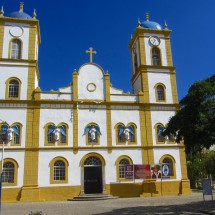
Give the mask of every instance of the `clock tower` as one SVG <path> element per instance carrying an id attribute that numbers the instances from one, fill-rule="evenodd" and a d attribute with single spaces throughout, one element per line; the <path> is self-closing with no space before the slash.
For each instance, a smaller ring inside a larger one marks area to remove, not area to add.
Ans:
<path id="1" fill-rule="evenodd" d="M 155 22 L 149 20 L 149 16 L 147 12 L 146 17 L 146 21 L 140 22 L 140 20 L 138 21 L 138 25 L 132 37 L 130 42 L 129 47 L 131 53 L 132 63 L 132 85 L 133 93 L 137 94 L 141 90 L 144 94 L 144 103 L 178 103 L 177 94 L 175 75 L 175 67 L 173 66 L 171 49 L 170 40 L 170 36 L 171 30 L 169 30 L 165 22 L 164 28 L 159 24 Z M 163 91 L 164 95 L 163 99 L 159 99 L 158 97 L 159 90 L 158 85 Z"/>

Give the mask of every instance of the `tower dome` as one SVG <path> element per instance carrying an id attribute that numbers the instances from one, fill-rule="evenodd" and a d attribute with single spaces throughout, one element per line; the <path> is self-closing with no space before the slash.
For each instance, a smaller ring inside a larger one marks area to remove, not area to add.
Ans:
<path id="1" fill-rule="evenodd" d="M 28 14 L 23 11 L 23 9 L 24 3 L 22 2 L 20 2 L 20 10 L 18 11 L 13 12 L 9 14 L 9 17 L 13 18 L 28 19 L 32 19 L 32 17 Z"/>
<path id="2" fill-rule="evenodd" d="M 146 13 L 146 21 L 144 21 L 140 24 L 142 27 L 151 29 L 162 30 L 162 27 L 159 23 L 152 21 L 149 20 L 149 15 L 150 14 Z"/>

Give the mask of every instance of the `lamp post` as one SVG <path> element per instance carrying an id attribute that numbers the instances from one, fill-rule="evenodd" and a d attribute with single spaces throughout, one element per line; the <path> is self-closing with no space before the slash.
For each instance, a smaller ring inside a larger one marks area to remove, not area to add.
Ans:
<path id="1" fill-rule="evenodd" d="M 2 161 L 1 165 L 1 169 L 0 182 L 0 214 L 2 214 L 2 181 L 3 177 L 2 179 L 3 174 L 3 170 L 4 156 L 4 147 L 5 141 L 2 137 L 2 158 L 1 162 Z M 6 121 L 4 121 L 0 119 L 0 123 L 6 123 L 7 125 Z M 1 131 L 0 130 L 1 134 L 5 134 L 7 132 L 3 131 Z"/>

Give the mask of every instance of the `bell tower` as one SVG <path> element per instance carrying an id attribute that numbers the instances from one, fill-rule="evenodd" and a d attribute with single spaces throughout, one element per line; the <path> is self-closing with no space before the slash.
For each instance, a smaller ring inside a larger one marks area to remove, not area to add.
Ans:
<path id="1" fill-rule="evenodd" d="M 1 87 L 0 99 L 13 100 L 31 100 L 33 91 L 38 87 L 39 76 L 38 61 L 38 48 L 41 41 L 40 36 L 39 22 L 36 17 L 36 12 L 35 9 L 32 16 L 24 12 L 24 3 L 20 2 L 19 10 L 11 13 L 5 13 L 3 7 L 1 8 L 0 15 L 0 74 L 2 78 Z M 9 88 L 10 83 L 15 83 L 17 89 L 19 89 L 17 93 L 11 94 L 10 95 Z"/>
<path id="2" fill-rule="evenodd" d="M 159 102 L 166 103 L 178 103 L 176 84 L 175 77 L 175 67 L 173 66 L 171 48 L 170 40 L 170 36 L 171 30 L 169 30 L 165 21 L 164 28 L 159 24 L 153 21 L 149 21 L 149 15 L 150 14 L 146 13 L 146 20 L 142 22 L 138 19 L 138 25 L 135 30 L 134 34 L 132 35 L 129 47 L 131 55 L 132 63 L 132 85 L 133 93 L 137 94 L 140 91 L 142 91 L 144 95 L 144 103 L 155 103 Z M 162 86 L 165 94 L 163 99 L 158 99 L 158 94 L 156 87 L 158 86 Z"/>

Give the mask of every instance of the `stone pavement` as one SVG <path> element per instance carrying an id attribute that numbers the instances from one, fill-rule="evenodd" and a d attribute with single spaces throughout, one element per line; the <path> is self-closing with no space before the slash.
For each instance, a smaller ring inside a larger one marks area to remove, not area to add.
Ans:
<path id="1" fill-rule="evenodd" d="M 189 196 L 166 196 L 162 197 L 134 198 L 123 198 L 108 200 L 92 201 L 70 202 L 66 201 L 56 202 L 45 202 L 23 203 L 3 203 L 2 210 L 2 215 L 28 215 L 30 211 L 36 212 L 41 210 L 43 215 L 112 215 L 140 215 L 144 214 L 153 215 L 190 215 L 215 214 L 215 201 L 214 204 L 214 208 L 212 205 L 211 196 L 206 196 L 206 203 L 203 202 L 203 198 L 202 193 L 194 193 Z"/>

